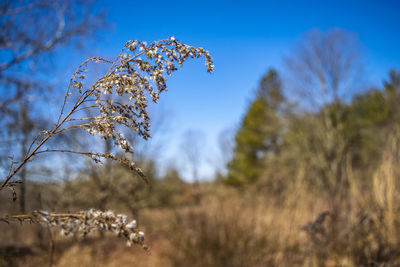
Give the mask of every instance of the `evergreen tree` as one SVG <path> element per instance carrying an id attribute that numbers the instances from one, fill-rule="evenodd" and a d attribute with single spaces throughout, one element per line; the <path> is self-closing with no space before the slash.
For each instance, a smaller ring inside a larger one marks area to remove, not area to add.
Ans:
<path id="1" fill-rule="evenodd" d="M 270 69 L 262 79 L 255 98 L 251 103 L 241 123 L 241 125 L 235 137 L 235 145 L 233 157 L 228 166 L 228 173 L 225 182 L 232 185 L 240 186 L 254 182 L 258 179 L 262 171 L 265 160 L 269 155 L 278 153 L 279 149 L 279 139 L 281 131 L 281 124 L 279 114 L 284 99 L 281 88 L 281 82 L 279 76 L 275 70 Z"/>

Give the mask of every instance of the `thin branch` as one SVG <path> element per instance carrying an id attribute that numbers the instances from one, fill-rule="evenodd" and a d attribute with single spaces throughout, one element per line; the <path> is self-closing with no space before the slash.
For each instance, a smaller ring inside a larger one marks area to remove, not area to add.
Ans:
<path id="1" fill-rule="evenodd" d="M 96 61 L 101 61 L 107 63 L 111 63 L 110 61 L 99 57 L 94 57 L 90 58 L 81 63 L 73 74 L 71 78 L 67 87 L 67 91 L 64 97 L 64 100 L 61 109 L 60 114 L 57 121 L 57 124 L 59 124 L 62 116 L 63 114 L 67 99 L 70 95 L 70 91 L 71 87 L 76 75 L 80 72 L 81 68 L 89 62 Z M 77 101 L 79 101 L 80 98 L 79 97 Z M 96 81 L 95 85 L 97 83 Z"/>
<path id="2" fill-rule="evenodd" d="M 45 227 L 47 228 L 49 235 L 49 244 L 50 248 L 49 255 L 49 267 L 52 267 L 54 263 L 54 258 L 55 244 L 50 226 Z"/>
<path id="3" fill-rule="evenodd" d="M 78 121 L 89 120 L 93 120 L 99 117 L 85 117 L 83 118 L 72 118 L 67 120 L 66 122 Z"/>
<path id="4" fill-rule="evenodd" d="M 82 155 L 89 156 L 95 155 L 95 153 L 87 152 L 83 152 L 70 150 L 58 149 L 47 149 L 45 150 L 37 151 L 35 154 L 35 155 L 45 153 L 55 153 L 53 152 L 62 153 L 70 153 Z"/>
<path id="5" fill-rule="evenodd" d="M 77 128 L 89 127 L 92 124 L 86 123 L 88 124 L 83 124 L 70 126 L 63 128 L 54 132 L 54 134 L 57 134 L 62 132 L 66 130 Z"/>
<path id="6" fill-rule="evenodd" d="M 1 217 L 0 218 L 1 221 L 8 221 L 6 222 L 15 221 L 21 222 L 25 221 L 34 222 L 38 222 L 38 215 L 42 212 L 38 211 L 35 211 L 31 214 L 27 214 L 13 215 Z M 74 213 L 55 213 L 46 215 L 52 218 L 85 218 L 86 214 Z"/>
<path id="7" fill-rule="evenodd" d="M 27 155 L 29 153 L 31 149 L 34 144 L 46 131 L 40 131 L 42 132 L 38 132 L 40 133 L 36 135 L 29 147 L 27 151 Z M 24 157 L 26 156 L 25 154 Z"/>
<path id="8" fill-rule="evenodd" d="M 76 113 L 80 111 L 92 108 L 99 107 L 96 105 L 90 105 L 92 106 L 88 106 L 80 108 L 75 110 L 75 114 Z M 88 102 L 90 101 L 85 101 Z M 95 101 L 94 99 L 93 101 Z"/>

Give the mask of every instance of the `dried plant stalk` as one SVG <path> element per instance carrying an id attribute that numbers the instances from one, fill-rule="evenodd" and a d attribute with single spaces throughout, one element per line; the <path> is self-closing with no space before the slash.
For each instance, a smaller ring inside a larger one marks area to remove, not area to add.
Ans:
<path id="1" fill-rule="evenodd" d="M 77 128 L 83 129 L 94 135 L 99 135 L 107 140 L 113 140 L 115 145 L 126 152 L 132 152 L 132 148 L 121 132 L 121 127 L 127 127 L 138 133 L 142 138 L 146 139 L 150 138 L 150 124 L 147 109 L 149 98 L 156 103 L 160 95 L 166 88 L 166 78 L 179 68 L 187 59 L 204 57 L 206 61 L 207 71 L 212 72 L 214 67 L 209 53 L 202 48 L 198 48 L 179 43 L 173 36 L 167 39 L 150 43 L 135 41 L 128 41 L 117 58 L 112 62 L 105 59 L 96 57 L 88 59 L 80 65 L 71 78 L 57 122 L 54 128 L 41 132 L 33 142 L 24 158 L 15 168 L 11 167 L 8 175 L 0 186 L 0 190 L 9 185 L 11 178 L 35 155 L 50 152 L 69 152 L 88 156 L 97 162 L 103 159 L 111 159 L 126 165 L 144 177 L 143 173 L 128 159 L 109 153 L 97 153 L 93 152 L 51 149 L 40 150 L 52 136 Z M 86 78 L 87 66 L 89 62 L 100 62 L 111 65 L 107 73 L 86 89 L 83 82 Z M 70 110 L 66 113 L 67 100 L 77 93 L 77 98 Z M 92 112 L 93 116 L 89 117 L 83 116 L 83 110 Z"/>
<path id="2" fill-rule="evenodd" d="M 12 221 L 35 223 L 39 223 L 45 226 L 52 227 L 61 228 L 60 234 L 66 236 L 70 236 L 77 233 L 81 238 L 96 231 L 108 231 L 113 233 L 119 237 L 124 238 L 129 246 L 133 244 L 141 244 L 146 250 L 147 248 L 144 244 L 144 233 L 138 230 L 136 220 L 128 221 L 126 215 L 120 214 L 116 214 L 111 210 L 103 212 L 95 209 L 91 209 L 86 211 L 82 211 L 77 213 L 50 213 L 46 211 L 35 211 L 30 214 L 7 216 L 0 219 L 2 221 L 8 223 Z"/>
<path id="3" fill-rule="evenodd" d="M 15 187 L 18 182 L 11 180 L 34 156 L 49 152 L 72 153 L 86 156 L 97 162 L 106 159 L 117 161 L 128 166 L 145 179 L 145 175 L 134 164 L 131 160 L 112 153 L 100 153 L 88 151 L 78 151 L 66 149 L 51 149 L 45 146 L 46 142 L 55 135 L 63 134 L 72 129 L 82 129 L 87 131 L 92 135 L 98 135 L 107 140 L 112 140 L 115 146 L 126 153 L 132 152 L 132 147 L 124 137 L 121 130 L 125 127 L 137 132 L 139 136 L 147 140 L 150 136 L 150 124 L 147 108 L 149 100 L 156 103 L 161 93 L 167 89 L 166 82 L 168 76 L 178 69 L 187 59 L 205 57 L 207 72 L 212 72 L 214 67 L 210 55 L 206 50 L 182 44 L 171 37 L 167 39 L 150 43 L 135 41 L 128 41 L 117 58 L 113 61 L 95 57 L 84 61 L 73 74 L 68 86 L 57 122 L 52 129 L 40 132 L 30 145 L 26 154 L 20 162 L 14 167 L 14 162 L 12 158 L 9 173 L 0 186 L 0 191 L 6 187 L 12 189 L 13 199 L 16 199 Z M 58 214 L 41 211 L 35 211 L 30 214 L 7 216 L 0 219 L 5 222 L 14 221 L 40 223 L 50 227 L 60 227 L 65 235 L 79 233 L 84 236 L 94 230 L 111 231 L 126 239 L 128 245 L 134 243 L 143 245 L 144 234 L 136 229 L 136 221 L 127 222 L 125 215 L 116 215 L 111 211 L 104 212 L 92 209 L 74 214 Z M 85 80 L 89 62 L 98 62 L 110 65 L 108 72 L 90 86 L 85 88 L 83 81 Z M 69 110 L 67 105 L 71 100 L 73 104 Z"/>

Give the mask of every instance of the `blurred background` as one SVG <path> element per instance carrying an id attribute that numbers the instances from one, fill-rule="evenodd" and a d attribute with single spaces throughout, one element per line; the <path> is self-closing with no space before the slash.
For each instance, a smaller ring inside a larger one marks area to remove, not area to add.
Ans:
<path id="1" fill-rule="evenodd" d="M 213 58 L 216 70 L 210 75 L 201 59 L 189 61 L 167 80 L 168 91 L 162 94 L 158 104 L 151 104 L 151 139 L 144 141 L 134 132 L 123 133 L 134 146 L 132 158 L 148 177 L 149 184 L 125 167 L 113 162 L 95 163 L 82 157 L 61 154 L 38 157 L 19 172 L 18 179 L 24 182 L 15 188 L 16 201 L 11 190 L 0 190 L 0 215 L 22 214 L 40 209 L 62 212 L 75 212 L 92 208 L 117 211 L 137 219 L 151 249 L 149 254 L 140 247 L 129 248 L 120 240 L 104 233 L 98 233 L 83 240 L 60 237 L 57 231 L 34 225 L 10 224 L 0 221 L 0 266 L 361 266 L 400 266 L 400 38 L 400 2 L 396 1 L 164 1 L 16 0 L 12 1 L 0 0 L 0 176 L 7 177 L 11 160 L 20 161 L 37 133 L 54 125 L 72 74 L 81 62 L 92 56 L 114 59 L 128 40 L 155 41 L 173 36 L 180 42 L 208 50 Z M 53 139 L 47 146 L 102 152 L 110 151 L 109 143 L 77 131 Z M 104 70 L 101 66 L 90 65 L 89 81 L 95 81 Z"/>

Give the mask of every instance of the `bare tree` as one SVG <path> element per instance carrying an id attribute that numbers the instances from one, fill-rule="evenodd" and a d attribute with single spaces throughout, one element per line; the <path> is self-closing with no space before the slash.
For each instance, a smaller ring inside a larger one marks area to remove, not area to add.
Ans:
<path id="1" fill-rule="evenodd" d="M 355 35 L 351 33 L 338 29 L 334 29 L 323 32 L 315 29 L 304 36 L 299 44 L 295 46 L 291 54 L 286 60 L 290 84 L 290 88 L 294 94 L 301 97 L 299 100 L 301 105 L 311 105 L 315 108 L 320 108 L 326 104 L 341 100 L 349 100 L 350 97 L 355 94 L 360 86 L 360 75 L 362 72 L 362 64 L 360 52 L 362 49 Z"/>
<path id="2" fill-rule="evenodd" d="M 3 1 L 0 5 L 0 23 L 2 30 L 0 34 L 0 48 L 5 55 L 0 64 L 0 73 L 26 62 L 33 64 L 38 60 L 37 56 L 41 56 L 45 53 L 53 50 L 59 45 L 73 42 L 83 42 L 80 38 L 92 33 L 101 23 L 101 16 L 88 1 L 82 0 L 39 0 L 35 1 L 23 0 L 17 1 Z M 30 67 L 28 64 L 25 69 Z"/>
<path id="3" fill-rule="evenodd" d="M 219 133 L 218 138 L 218 149 L 219 151 L 218 160 L 212 159 L 215 167 L 217 171 L 217 176 L 218 176 L 222 177 L 226 175 L 227 171 L 227 167 L 232 158 L 234 145 L 234 139 L 235 129 L 233 128 L 226 128 Z"/>
<path id="4" fill-rule="evenodd" d="M 314 122 L 309 122 L 311 128 L 307 129 L 310 133 L 302 136 L 310 138 L 305 141 L 307 148 L 311 153 L 310 162 L 317 171 L 318 179 L 328 191 L 333 203 L 340 197 L 346 183 L 344 170 L 347 158 L 351 150 L 351 134 L 347 133 L 343 121 L 345 114 L 343 107 L 359 89 L 361 82 L 357 79 L 362 71 L 362 67 L 360 53 L 361 47 L 356 38 L 353 34 L 338 29 L 334 29 L 323 32 L 315 30 L 305 35 L 302 41 L 293 51 L 292 55 L 287 61 L 287 67 L 291 83 L 292 93 L 302 96 L 298 104 L 309 112 L 313 113 Z"/>
<path id="5" fill-rule="evenodd" d="M 51 84 L 45 80 L 47 74 L 43 73 L 49 68 L 49 63 L 46 59 L 60 47 L 75 44 L 83 44 L 87 39 L 102 23 L 102 15 L 93 8 L 93 4 L 84 0 L 44 0 L 30 1 L 21 0 L 17 1 L 3 1 L 0 5 L 0 49 L 2 56 L 0 63 L 0 124 L 5 131 L 5 140 L 3 144 L 12 149 L 15 159 L 20 160 L 27 154 L 28 142 L 38 130 L 48 127 L 42 118 L 42 101 L 46 101 L 47 94 L 52 88 Z M 27 172 L 24 168 L 19 174 L 21 183 L 19 200 L 21 212 L 25 212 L 25 183 Z M 4 160 L 9 155 L 1 155 Z"/>
<path id="6" fill-rule="evenodd" d="M 205 138 L 203 132 L 196 130 L 188 130 L 183 134 L 181 144 L 181 152 L 185 159 L 185 163 L 190 173 L 191 171 L 191 177 L 193 181 L 193 184 L 195 196 L 195 200 L 197 203 L 200 201 L 199 188 L 199 170 L 203 160 L 203 150 L 205 143 Z"/>

